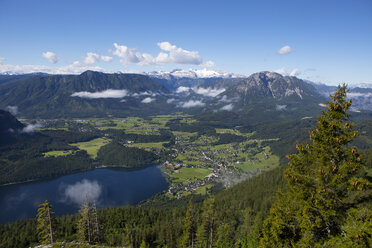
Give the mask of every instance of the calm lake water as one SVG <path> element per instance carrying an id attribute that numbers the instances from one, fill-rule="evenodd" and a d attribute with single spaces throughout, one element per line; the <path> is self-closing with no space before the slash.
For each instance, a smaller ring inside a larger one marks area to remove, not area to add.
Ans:
<path id="1" fill-rule="evenodd" d="M 5 186 L 0 186 L 0 224 L 28 218 L 35 218 L 39 204 L 47 200 L 52 204 L 52 208 L 56 215 L 63 215 L 77 212 L 80 206 L 87 196 L 91 201 L 95 200 L 99 208 L 110 206 L 120 206 L 128 204 L 136 204 L 143 200 L 147 199 L 157 193 L 167 189 L 168 185 L 159 168 L 153 166 L 138 170 L 108 169 L 96 169 L 91 171 L 79 173 L 61 177 L 57 179 L 45 181 Z"/>

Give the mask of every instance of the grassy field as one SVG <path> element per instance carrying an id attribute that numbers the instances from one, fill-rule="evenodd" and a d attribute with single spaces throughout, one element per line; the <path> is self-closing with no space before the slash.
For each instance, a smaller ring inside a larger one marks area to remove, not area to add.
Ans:
<path id="1" fill-rule="evenodd" d="M 249 137 L 253 135 L 254 133 L 255 132 L 249 133 L 242 133 L 239 131 L 235 129 L 228 129 L 216 128 L 216 133 L 222 134 L 223 133 L 233 134 L 235 135 Z"/>
<path id="2" fill-rule="evenodd" d="M 154 142 L 152 143 L 135 143 L 127 145 L 130 147 L 145 148 L 151 148 L 160 149 L 164 148 L 163 145 L 164 144 L 168 142 Z"/>
<path id="3" fill-rule="evenodd" d="M 122 130 L 129 134 L 152 135 L 160 135 L 160 129 L 169 129 L 166 125 L 169 120 L 176 118 L 180 118 L 182 122 L 187 123 L 191 123 L 194 121 L 191 116 L 185 115 L 159 115 L 157 116 L 152 116 L 146 119 L 138 117 L 116 118 L 108 119 L 92 118 L 84 120 L 75 120 L 78 122 L 86 123 L 91 125 L 101 130 L 113 129 Z"/>
<path id="4" fill-rule="evenodd" d="M 131 134 L 157 135 L 160 134 L 159 129 L 167 129 L 166 124 L 172 117 L 168 116 L 156 116 L 151 118 L 151 120 L 141 118 L 137 117 L 129 117 L 122 119 L 113 119 L 109 121 L 105 120 L 92 120 L 94 126 L 101 130 L 112 129 L 124 130 L 126 133 Z"/>
<path id="5" fill-rule="evenodd" d="M 244 162 L 237 164 L 235 164 L 235 167 L 239 168 L 246 172 L 256 172 L 259 170 L 267 170 L 272 169 L 278 166 L 279 164 L 279 157 L 270 153 L 270 147 L 266 146 L 263 151 L 255 155 L 252 161 Z"/>
<path id="6" fill-rule="evenodd" d="M 205 195 L 207 192 L 207 190 L 211 188 L 213 186 L 210 184 L 206 184 L 208 185 L 202 186 L 200 187 L 195 190 L 195 194 Z"/>
<path id="7" fill-rule="evenodd" d="M 68 131 L 68 128 L 66 127 L 55 127 L 51 128 L 53 127 L 50 127 L 46 128 L 39 128 L 40 131 L 49 130 L 54 130 L 52 131 L 56 130 L 59 130 Z"/>
<path id="8" fill-rule="evenodd" d="M 54 151 L 50 151 L 45 153 L 43 153 L 44 157 L 51 157 L 66 156 L 74 154 L 76 152 L 73 150 L 58 150 Z"/>
<path id="9" fill-rule="evenodd" d="M 193 181 L 196 179 L 202 180 L 203 179 L 213 171 L 214 170 L 202 168 L 188 168 L 184 167 L 178 170 L 180 172 L 176 173 L 176 172 L 170 175 L 171 178 L 174 179 L 174 182 L 183 182 L 189 180 Z"/>
<path id="10" fill-rule="evenodd" d="M 231 149 L 232 146 L 229 144 L 222 144 L 220 145 L 210 146 L 210 149 L 213 150 L 220 150 Z"/>
<path id="11" fill-rule="evenodd" d="M 191 136 L 196 136 L 197 134 L 197 132 L 188 132 L 176 131 L 172 131 L 172 133 L 176 136 L 180 136 L 186 138 L 193 137 Z"/>
<path id="12" fill-rule="evenodd" d="M 82 142 L 70 144 L 71 146 L 75 146 L 81 150 L 85 150 L 91 157 L 91 158 L 95 159 L 97 158 L 97 154 L 100 148 L 105 145 L 111 142 L 111 140 L 103 137 L 104 138 L 99 138 L 91 140 L 87 142 Z"/>

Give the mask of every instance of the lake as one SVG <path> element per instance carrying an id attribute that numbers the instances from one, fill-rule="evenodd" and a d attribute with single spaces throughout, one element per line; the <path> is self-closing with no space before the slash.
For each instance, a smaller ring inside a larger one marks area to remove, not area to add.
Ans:
<path id="1" fill-rule="evenodd" d="M 167 189 L 168 185 L 160 170 L 156 165 L 142 169 L 136 170 L 112 169 L 97 169 L 89 171 L 65 176 L 52 180 L 20 184 L 4 186 L 0 186 L 0 224 L 28 218 L 35 218 L 39 204 L 47 200 L 52 204 L 52 209 L 57 215 L 76 213 L 87 196 L 91 202 L 95 201 L 98 208 L 110 206 L 134 205 L 152 196 L 157 193 Z"/>

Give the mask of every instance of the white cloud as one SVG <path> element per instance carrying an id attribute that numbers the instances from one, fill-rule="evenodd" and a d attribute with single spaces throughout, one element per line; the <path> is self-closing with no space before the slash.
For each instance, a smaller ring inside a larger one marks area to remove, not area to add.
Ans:
<path id="1" fill-rule="evenodd" d="M 109 56 L 101 56 L 101 59 L 106 62 L 111 62 L 113 58 Z"/>
<path id="2" fill-rule="evenodd" d="M 151 55 L 147 54 L 142 54 L 138 52 L 136 48 L 130 48 L 124 45 L 119 45 L 116 43 L 114 43 L 114 47 L 116 48 L 113 52 L 113 54 L 121 58 L 123 58 L 119 61 L 124 65 L 132 64 L 147 65 L 153 64 L 153 59 Z"/>
<path id="3" fill-rule="evenodd" d="M 36 123 L 38 124 L 30 124 L 23 128 L 21 132 L 25 133 L 29 133 L 34 132 L 37 128 L 41 128 L 42 126 L 43 125 Z"/>
<path id="4" fill-rule="evenodd" d="M 212 88 L 205 88 L 200 87 L 196 88 L 192 88 L 193 91 L 198 94 L 211 97 L 214 97 L 225 91 L 225 89 L 223 88 L 218 89 Z M 181 86 L 177 88 L 176 93 L 179 93 L 188 92 L 191 88 L 183 86 Z"/>
<path id="5" fill-rule="evenodd" d="M 283 68 L 278 69 L 274 71 L 274 72 L 284 75 L 288 75 L 286 68 L 283 67 Z"/>
<path id="6" fill-rule="evenodd" d="M 207 67 L 214 66 L 214 62 L 210 61 L 203 63 L 203 60 L 197 51 L 191 51 L 180 48 L 167 42 L 159 42 L 157 44 L 162 51 L 155 57 L 150 54 L 145 53 L 141 53 L 135 48 L 130 48 L 124 45 L 119 45 L 116 43 L 114 43 L 115 50 L 112 51 L 113 54 L 121 58 L 120 62 L 124 65 L 134 64 L 141 65 L 154 65 L 177 64 L 187 64 L 198 65 Z"/>
<path id="7" fill-rule="evenodd" d="M 225 95 L 218 101 L 221 102 L 229 103 L 233 100 L 232 99 L 228 99 L 226 95 Z"/>
<path id="8" fill-rule="evenodd" d="M 160 64 L 189 64 L 200 65 L 204 62 L 197 51 L 190 51 L 180 48 L 176 47 L 176 46 L 171 44 L 168 42 L 159 42 L 158 45 L 161 49 L 170 53 L 167 53 L 161 52 L 156 59 L 156 62 Z M 208 64 L 212 63 L 210 60 Z"/>
<path id="9" fill-rule="evenodd" d="M 154 101 L 155 101 L 155 99 L 150 97 L 148 97 L 144 98 L 141 102 L 142 103 L 150 103 Z"/>
<path id="10" fill-rule="evenodd" d="M 41 72 L 51 74 L 79 74 L 87 70 L 106 72 L 106 70 L 100 67 L 96 66 L 90 66 L 83 63 L 78 62 L 80 61 L 76 61 L 66 66 L 54 67 L 45 66 L 37 65 L 18 65 L 4 64 L 0 64 L 0 73 L 16 73 L 14 74 L 23 73 L 28 73 Z"/>
<path id="11" fill-rule="evenodd" d="M 222 110 L 231 111 L 233 108 L 234 107 L 233 104 L 229 104 L 224 106 L 219 110 Z"/>
<path id="12" fill-rule="evenodd" d="M 362 112 L 358 109 L 352 107 L 351 106 L 350 111 L 359 113 Z"/>
<path id="13" fill-rule="evenodd" d="M 54 53 L 49 51 L 47 52 L 42 53 L 42 57 L 43 57 L 49 61 L 49 62 L 53 64 L 57 63 L 59 59 L 57 55 Z"/>
<path id="14" fill-rule="evenodd" d="M 128 95 L 128 91 L 126 90 L 121 90 L 110 89 L 106 90 L 98 92 L 90 92 L 84 91 L 80 92 L 76 92 L 71 95 L 73 97 L 77 97 L 93 99 L 104 98 L 120 98 L 124 97 Z"/>
<path id="15" fill-rule="evenodd" d="M 189 101 L 182 103 L 181 103 L 180 107 L 184 108 L 199 107 L 205 106 L 205 103 L 202 102 L 198 100 L 189 100 Z"/>
<path id="16" fill-rule="evenodd" d="M 84 179 L 80 182 L 76 182 L 75 184 L 67 185 L 60 185 L 60 188 L 64 188 L 64 193 L 62 201 L 69 201 L 74 203 L 78 205 L 82 205 L 86 198 L 87 196 L 90 202 L 97 202 L 102 192 L 102 186 L 96 181 L 92 181 L 85 179 Z"/>
<path id="17" fill-rule="evenodd" d="M 214 97 L 225 91 L 225 89 L 223 88 L 218 89 L 212 88 L 204 88 L 201 87 L 197 88 L 193 88 L 193 91 L 198 94 L 211 97 Z"/>
<path id="18" fill-rule="evenodd" d="M 289 74 L 289 76 L 296 76 L 300 74 L 300 72 L 298 68 L 296 68 L 292 70 Z"/>
<path id="19" fill-rule="evenodd" d="M 207 61 L 203 63 L 200 65 L 206 67 L 211 67 L 215 66 L 215 63 L 212 61 Z"/>
<path id="20" fill-rule="evenodd" d="M 191 89 L 189 87 L 181 86 L 177 88 L 176 93 L 181 93 L 189 91 Z"/>
<path id="21" fill-rule="evenodd" d="M 275 72 L 283 75 L 284 76 L 297 76 L 301 74 L 300 70 L 297 68 L 294 69 L 290 72 L 289 73 L 285 67 L 282 68 L 280 68 L 274 71 Z"/>
<path id="22" fill-rule="evenodd" d="M 277 51 L 278 54 L 281 55 L 287 54 L 293 52 L 293 50 L 290 46 L 286 45 L 287 46 L 284 46 Z"/>
<path id="23" fill-rule="evenodd" d="M 0 57 L 0 65 L 3 64 L 4 58 Z"/>
<path id="24" fill-rule="evenodd" d="M 16 106 L 8 106 L 4 109 L 8 111 L 13 115 L 16 115 L 18 112 L 18 107 Z"/>
<path id="25" fill-rule="evenodd" d="M 288 105 L 276 105 L 276 110 L 281 111 L 281 110 L 285 110 L 287 106 Z"/>
<path id="26" fill-rule="evenodd" d="M 84 63 L 88 65 L 91 65 L 97 62 L 98 60 L 99 62 L 100 56 L 98 54 L 89 52 L 88 51 L 87 55 L 84 60 Z"/>
<path id="27" fill-rule="evenodd" d="M 149 92 L 147 91 L 143 91 L 145 92 L 134 93 L 130 96 L 134 97 L 145 96 L 147 95 L 154 96 L 158 95 L 156 93 L 149 91 Z"/>
<path id="28" fill-rule="evenodd" d="M 351 98 L 356 97 L 364 97 L 369 98 L 367 97 L 372 97 L 372 93 L 368 93 L 354 92 L 349 92 L 348 94 L 347 92 L 347 97 Z"/>
<path id="29" fill-rule="evenodd" d="M 169 104 L 173 103 L 175 100 L 175 98 L 170 98 L 169 100 L 168 98 L 166 102 Z"/>

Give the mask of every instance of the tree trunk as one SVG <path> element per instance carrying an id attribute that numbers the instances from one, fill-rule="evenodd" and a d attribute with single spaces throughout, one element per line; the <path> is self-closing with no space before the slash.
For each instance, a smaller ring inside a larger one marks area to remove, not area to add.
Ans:
<path id="1" fill-rule="evenodd" d="M 53 243 L 53 238 L 52 225 L 51 221 L 50 210 L 48 206 L 47 211 L 49 224 L 49 228 L 50 234 L 51 243 Z"/>
<path id="2" fill-rule="evenodd" d="M 211 226 L 210 233 L 210 243 L 209 247 L 212 248 L 213 240 L 213 232 L 214 218 L 212 218 Z"/>

